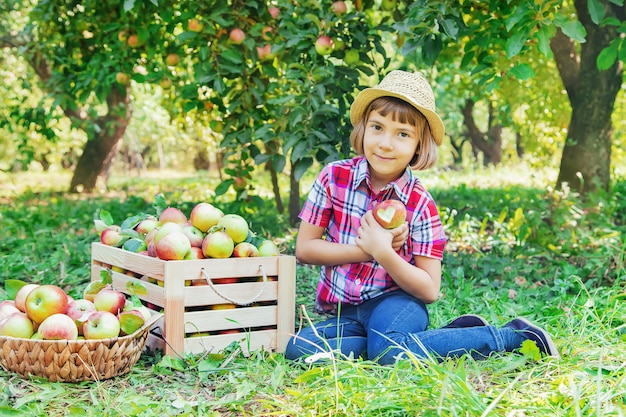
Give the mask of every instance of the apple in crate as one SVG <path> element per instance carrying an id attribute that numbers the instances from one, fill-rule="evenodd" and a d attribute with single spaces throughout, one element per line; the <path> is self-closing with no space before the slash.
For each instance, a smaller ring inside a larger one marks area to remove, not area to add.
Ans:
<path id="1" fill-rule="evenodd" d="M 33 289 L 28 295 L 25 302 L 25 309 L 28 317 L 36 323 L 42 323 L 48 317 L 54 314 L 65 314 L 69 304 L 69 300 L 67 295 L 63 289 L 53 284 L 45 284 Z"/>
<path id="2" fill-rule="evenodd" d="M 25 312 L 25 304 L 26 298 L 31 291 L 39 286 L 39 284 L 29 283 L 21 287 L 16 294 L 15 299 L 15 305 L 20 311 Z"/>
<path id="3" fill-rule="evenodd" d="M 234 243 L 238 243 L 243 241 L 247 239 L 249 231 L 249 227 L 247 222 L 242 216 L 235 214 L 226 214 L 219 220 L 216 226 L 218 230 L 222 230 L 228 234 L 232 239 Z"/>
<path id="4" fill-rule="evenodd" d="M 113 338 L 119 336 L 120 330 L 120 324 L 117 316 L 107 311 L 97 311 L 92 313 L 83 325 L 83 334 L 86 339 L 98 339 Z"/>
<path id="5" fill-rule="evenodd" d="M 46 318 L 38 327 L 38 332 L 42 339 L 47 340 L 74 340 L 78 338 L 78 329 L 74 320 L 65 314 L 57 313 Z"/>
<path id="6" fill-rule="evenodd" d="M 153 237 L 150 242 L 154 243 L 155 245 L 164 237 L 171 233 L 176 232 L 182 232 L 182 225 L 174 222 L 168 222 L 161 225 L 156 231 Z"/>
<path id="7" fill-rule="evenodd" d="M 377 203 L 372 210 L 374 217 L 380 225 L 387 229 L 392 229 L 397 227 L 404 223 L 406 220 L 407 213 L 405 205 L 400 201 L 395 199 L 390 199 Z"/>
<path id="8" fill-rule="evenodd" d="M 182 230 L 185 235 L 188 239 L 192 247 L 201 247 L 204 238 L 204 234 L 201 230 L 194 226 L 190 222 L 182 226 Z"/>
<path id="9" fill-rule="evenodd" d="M 159 221 L 157 219 L 153 218 L 146 218 L 136 225 L 135 229 L 140 235 L 145 236 L 159 225 Z"/>
<path id="10" fill-rule="evenodd" d="M 112 288 L 104 288 L 96 294 L 93 303 L 97 311 L 106 311 L 116 315 L 123 310 L 126 302 L 125 294 L 121 292 Z"/>
<path id="11" fill-rule="evenodd" d="M 69 304 L 66 314 L 72 319 L 73 319 L 78 329 L 80 335 L 82 335 L 82 325 L 88 318 L 91 313 L 96 311 L 95 305 L 92 301 L 85 299 L 76 299 Z"/>
<path id="12" fill-rule="evenodd" d="M 233 254 L 234 248 L 234 243 L 232 238 L 226 232 L 217 230 L 208 234 L 203 241 L 202 248 L 203 253 L 206 258 L 228 258 Z"/>
<path id="13" fill-rule="evenodd" d="M 205 233 L 212 227 L 215 226 L 224 215 L 222 211 L 209 203 L 203 202 L 195 205 L 190 214 L 190 220 L 191 224 L 200 230 Z"/>
<path id="14" fill-rule="evenodd" d="M 188 220 L 185 214 L 179 209 L 175 207 L 169 207 L 164 209 L 159 216 L 159 221 L 162 225 L 168 222 L 172 222 L 182 224 L 187 222 Z"/>
<path id="15" fill-rule="evenodd" d="M 259 257 L 259 251 L 256 246 L 249 242 L 240 242 L 234 247 L 233 256 L 236 257 Z"/>
<path id="16" fill-rule="evenodd" d="M 192 246 L 187 236 L 181 231 L 172 231 L 158 240 L 155 246 L 156 255 L 159 259 L 166 260 L 182 260 L 189 256 Z"/>
<path id="17" fill-rule="evenodd" d="M 18 311 L 0 320 L 0 336 L 7 336 L 19 338 L 31 338 L 34 332 L 34 327 L 32 322 L 24 312 Z"/>
<path id="18" fill-rule="evenodd" d="M 274 242 L 268 239 L 266 239 L 261 242 L 258 247 L 259 256 L 263 257 L 270 256 L 278 256 L 279 252 L 278 248 Z"/>

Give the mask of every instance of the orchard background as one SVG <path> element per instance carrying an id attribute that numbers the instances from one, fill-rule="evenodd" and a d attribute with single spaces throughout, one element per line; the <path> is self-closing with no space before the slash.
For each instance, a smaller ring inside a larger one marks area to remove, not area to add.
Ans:
<path id="1" fill-rule="evenodd" d="M 59 284 L 76 296 L 89 279 L 90 243 L 98 239 L 92 221 L 103 208 L 119 219 L 149 209 L 156 194 L 163 193 L 172 205 L 189 208 L 204 200 L 245 216 L 257 232 L 278 242 L 283 252 L 292 254 L 300 205 L 322 163 L 350 155 L 348 109 L 357 91 L 373 84 L 391 69 L 420 70 L 431 80 L 447 132 L 438 167 L 419 174 L 438 202 L 450 241 L 446 253 L 442 296 L 430 312 L 435 327 L 460 314 L 475 311 L 497 325 L 521 314 L 550 328 L 564 359 L 538 362 L 524 355 L 499 356 L 478 362 L 470 360 L 379 367 L 369 362 L 338 361 L 311 368 L 295 367 L 279 355 L 260 351 L 248 359 L 235 350 L 183 358 L 163 358 L 157 353 L 145 355 L 129 375 L 92 384 L 54 384 L 0 374 L 0 414 L 5 415 L 496 415 L 626 415 L 625 289 L 626 129 L 623 63 L 626 59 L 626 9 L 622 0 L 531 1 L 346 1 L 85 1 L 81 2 L 0 0 L 0 71 L 4 81 L 0 88 L 0 288 L 9 279 Z M 318 270 L 298 264 L 297 303 L 311 309 Z"/>

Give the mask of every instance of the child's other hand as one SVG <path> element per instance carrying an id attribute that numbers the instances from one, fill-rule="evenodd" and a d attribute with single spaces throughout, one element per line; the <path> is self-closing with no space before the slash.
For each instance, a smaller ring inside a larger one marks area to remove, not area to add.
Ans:
<path id="1" fill-rule="evenodd" d="M 397 252 L 402 248 L 406 241 L 408 237 L 409 233 L 409 229 L 407 223 L 403 223 L 403 224 L 395 228 L 390 230 L 393 235 L 392 245 L 393 249 Z"/>

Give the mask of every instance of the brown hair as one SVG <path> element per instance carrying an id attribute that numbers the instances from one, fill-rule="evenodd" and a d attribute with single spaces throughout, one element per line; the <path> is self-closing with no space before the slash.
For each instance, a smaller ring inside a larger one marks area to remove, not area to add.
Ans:
<path id="1" fill-rule="evenodd" d="M 438 157 L 437 146 L 431 132 L 428 122 L 422 113 L 405 101 L 398 98 L 385 96 L 377 98 L 370 103 L 362 118 L 356 123 L 350 137 L 350 141 L 353 149 L 359 156 L 364 154 L 363 147 L 364 135 L 367 121 L 371 112 L 376 110 L 381 116 L 385 117 L 390 114 L 394 121 L 409 124 L 415 126 L 418 132 L 421 132 L 421 139 L 418 144 L 415 155 L 409 165 L 412 170 L 422 170 L 430 168 L 436 164 Z"/>

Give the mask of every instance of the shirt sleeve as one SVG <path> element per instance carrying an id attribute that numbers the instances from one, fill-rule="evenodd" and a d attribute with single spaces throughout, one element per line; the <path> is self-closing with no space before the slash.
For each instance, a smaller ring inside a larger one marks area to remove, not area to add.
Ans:
<path id="1" fill-rule="evenodd" d="M 437 206 L 432 198 L 428 198 L 425 203 L 415 215 L 412 224 L 411 239 L 413 255 L 429 257 L 442 260 L 446 241 L 446 237 Z"/>
<path id="2" fill-rule="evenodd" d="M 330 175 L 329 168 L 327 165 L 320 173 L 314 183 L 310 191 L 299 215 L 300 219 L 313 225 L 326 228 L 329 224 L 332 211 L 332 204 L 329 193 L 330 181 Z"/>

